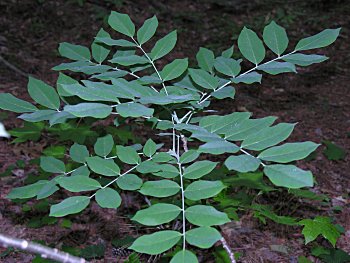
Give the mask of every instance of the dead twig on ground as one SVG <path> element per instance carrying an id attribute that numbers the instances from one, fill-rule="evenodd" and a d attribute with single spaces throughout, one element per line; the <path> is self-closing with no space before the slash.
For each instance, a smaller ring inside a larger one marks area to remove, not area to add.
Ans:
<path id="1" fill-rule="evenodd" d="M 26 78 L 28 77 L 28 74 L 27 74 L 13 65 L 5 59 L 0 55 L 0 62 L 2 63 L 10 69 L 12 70 L 19 75 L 20 75 Z"/>
<path id="2" fill-rule="evenodd" d="M 46 258 L 58 261 L 58 262 L 69 263 L 88 263 L 85 259 L 76 257 L 64 252 L 62 252 L 55 248 L 51 248 L 38 244 L 21 239 L 14 238 L 1 234 L 0 235 L 0 245 L 6 248 L 7 247 L 13 247 L 22 250 L 41 255 L 42 258 Z"/>

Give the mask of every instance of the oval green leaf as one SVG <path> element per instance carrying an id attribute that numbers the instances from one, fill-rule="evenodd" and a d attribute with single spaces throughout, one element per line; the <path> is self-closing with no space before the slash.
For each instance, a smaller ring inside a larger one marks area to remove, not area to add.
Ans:
<path id="1" fill-rule="evenodd" d="M 108 19 L 108 23 L 113 29 L 122 34 L 126 35 L 130 37 L 133 37 L 135 33 L 135 26 L 133 22 L 132 22 L 130 18 L 127 14 L 123 14 L 113 11 L 112 11 Z"/>
<path id="2" fill-rule="evenodd" d="M 18 113 L 33 112 L 34 112 L 38 110 L 35 106 L 28 102 L 17 98 L 11 94 L 7 93 L 1 93 L 0 96 L 0 109 L 5 110 L 6 110 Z"/>
<path id="3" fill-rule="evenodd" d="M 127 174 L 122 176 L 117 180 L 117 184 L 120 189 L 124 190 L 128 190 L 130 191 L 139 189 L 142 185 L 143 182 L 141 178 L 134 174 Z"/>
<path id="4" fill-rule="evenodd" d="M 258 155 L 258 158 L 267 161 L 269 161 L 281 163 L 286 163 L 291 162 L 296 160 L 300 160 L 305 158 L 315 150 L 320 145 L 312 142 L 302 142 L 300 143 L 287 143 L 283 145 L 270 148 L 264 151 Z"/>
<path id="5" fill-rule="evenodd" d="M 52 173 L 65 173 L 65 164 L 61 161 L 53 157 L 49 156 L 50 157 L 42 156 L 40 159 L 40 166 L 44 171 Z"/>
<path id="6" fill-rule="evenodd" d="M 203 161 L 198 161 L 193 164 L 189 166 L 184 169 L 184 177 L 188 179 L 197 179 L 213 171 L 217 164 L 217 162 L 213 162 L 205 160 Z"/>
<path id="7" fill-rule="evenodd" d="M 212 197 L 216 195 L 222 191 L 225 187 L 225 185 L 220 181 L 208 181 L 200 180 L 198 181 L 192 182 L 185 190 L 185 197 L 188 199 L 195 201 Z"/>
<path id="8" fill-rule="evenodd" d="M 174 195 L 179 192 L 180 188 L 180 186 L 175 182 L 168 180 L 160 180 L 158 181 L 148 181 L 144 183 L 139 191 L 141 194 L 157 197 L 166 197 Z"/>
<path id="9" fill-rule="evenodd" d="M 337 28 L 339 29 L 327 29 L 313 36 L 308 37 L 300 40 L 297 44 L 295 49 L 296 51 L 307 50 L 325 47 L 333 43 L 337 38 L 339 34 L 341 28 Z"/>
<path id="10" fill-rule="evenodd" d="M 168 54 L 175 46 L 177 39 L 177 33 L 176 29 L 161 39 L 157 41 L 151 52 L 150 56 L 153 61 L 158 59 Z"/>
<path id="11" fill-rule="evenodd" d="M 211 247 L 218 241 L 221 239 L 221 235 L 217 229 L 210 227 L 198 227 L 200 228 L 195 228 L 190 230 L 186 232 L 186 241 L 190 244 L 197 247 L 204 249 L 207 249 Z"/>
<path id="12" fill-rule="evenodd" d="M 108 176 L 118 176 L 120 173 L 120 169 L 118 165 L 112 160 L 107 160 L 97 156 L 93 156 L 95 157 L 90 157 L 86 158 L 86 161 L 90 169 L 94 172 L 101 175 Z"/>
<path id="13" fill-rule="evenodd" d="M 244 173 L 249 172 L 256 171 L 259 167 L 261 163 L 259 159 L 258 159 L 253 156 L 243 154 L 245 155 L 232 156 L 228 157 L 225 162 L 225 166 L 230 170 L 233 170 Z"/>
<path id="14" fill-rule="evenodd" d="M 265 43 L 273 52 L 279 56 L 287 49 L 289 41 L 288 38 L 287 34 L 285 29 L 277 24 L 273 21 L 271 23 L 264 28 L 263 35 L 263 39 Z"/>
<path id="15" fill-rule="evenodd" d="M 90 191 L 95 190 L 101 188 L 101 186 L 99 182 L 91 178 L 85 176 L 81 176 L 77 175 L 78 176 L 65 177 L 61 177 L 56 180 L 59 185 L 65 189 L 71 192 L 75 192 Z"/>
<path id="16" fill-rule="evenodd" d="M 115 209 L 119 207 L 121 203 L 122 200 L 118 192 L 112 189 L 107 187 L 108 188 L 101 189 L 96 192 L 95 198 L 97 203 L 103 208 L 110 208 Z"/>
<path id="17" fill-rule="evenodd" d="M 82 145 L 75 143 L 71 146 L 69 153 L 72 160 L 79 163 L 85 163 L 85 160 L 88 156 L 89 158 L 89 152 L 86 146 L 84 145 Z"/>
<path id="18" fill-rule="evenodd" d="M 157 29 L 158 25 L 158 20 L 156 16 L 154 16 L 146 20 L 139 30 L 137 32 L 137 39 L 140 45 L 144 44 L 145 43 L 153 37 Z"/>
<path id="19" fill-rule="evenodd" d="M 86 196 L 73 196 L 75 197 L 70 197 L 64 200 L 58 204 L 51 206 L 49 216 L 56 217 L 62 217 L 67 215 L 72 214 L 78 213 L 85 209 L 89 204 L 90 202 L 90 198 Z"/>
<path id="20" fill-rule="evenodd" d="M 271 182 L 277 186 L 292 188 L 313 187 L 313 174 L 309 171 L 305 171 L 293 165 L 282 165 L 278 164 L 276 165 L 269 165 L 265 166 L 264 171 L 265 175 L 269 178 Z"/>
<path id="21" fill-rule="evenodd" d="M 227 215 L 226 213 L 221 212 L 217 210 L 213 207 L 212 206 L 200 205 L 195 205 L 186 209 L 185 214 L 187 220 L 191 223 L 198 226 L 205 226 L 222 225 L 226 223 L 230 222 L 230 220 Z"/>
<path id="22" fill-rule="evenodd" d="M 242 143 L 241 148 L 247 149 L 250 150 L 260 151 L 277 144 L 283 141 L 289 137 L 292 132 L 294 128 L 295 124 L 281 123 L 274 126 L 265 128 L 258 132 L 247 137 Z"/>
<path id="23" fill-rule="evenodd" d="M 56 110 L 59 109 L 60 105 L 60 100 L 58 95 L 54 88 L 53 88 L 42 81 L 34 78 L 33 77 L 29 77 L 28 88 L 29 95 L 30 95 L 32 99 L 41 105 L 42 105 L 48 108 Z"/>
<path id="24" fill-rule="evenodd" d="M 91 117 L 101 119 L 105 118 L 110 115 L 112 111 L 112 107 L 108 105 L 100 103 L 79 103 L 81 104 L 71 105 L 65 105 L 64 110 L 68 112 L 77 117 L 82 117 L 80 118 L 87 117 Z"/>
<path id="25" fill-rule="evenodd" d="M 150 226 L 154 226 L 162 224 L 167 223 L 173 220 L 180 214 L 181 210 L 181 208 L 175 205 L 169 204 L 160 203 L 153 205 L 148 208 L 141 210 L 140 209 L 132 219 L 133 220 L 138 222 L 144 225 Z"/>
<path id="26" fill-rule="evenodd" d="M 257 65 L 264 59 L 265 55 L 265 49 L 263 43 L 254 31 L 245 27 L 244 27 L 240 34 L 238 38 L 238 46 L 240 51 L 245 58 L 256 65 Z"/>
<path id="27" fill-rule="evenodd" d="M 170 263 L 198 263 L 198 260 L 195 254 L 190 251 L 186 250 L 182 250 L 178 252 L 177 252 L 173 258 L 171 259 Z"/>
<path id="28" fill-rule="evenodd" d="M 137 252 L 152 255 L 157 255 L 162 253 L 172 248 L 181 238 L 182 234 L 176 231 L 166 230 L 165 231 L 161 231 L 148 235 L 144 235 L 135 240 L 133 244 L 128 248 Z"/>
<path id="29" fill-rule="evenodd" d="M 95 144 L 94 145 L 94 150 L 96 154 L 100 156 L 105 157 L 111 152 L 114 146 L 114 141 L 112 135 L 108 134 L 107 136 L 101 137 L 97 139 Z"/>

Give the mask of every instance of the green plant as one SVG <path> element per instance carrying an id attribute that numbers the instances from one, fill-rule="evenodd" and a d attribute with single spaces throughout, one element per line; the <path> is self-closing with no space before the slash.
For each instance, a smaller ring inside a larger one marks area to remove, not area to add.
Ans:
<path id="1" fill-rule="evenodd" d="M 112 12 L 108 20 L 109 25 L 116 31 L 124 35 L 128 39 L 113 39 L 104 29 L 100 30 L 91 46 L 91 51 L 86 47 L 65 43 L 60 43 L 59 50 L 61 55 L 74 61 L 56 66 L 53 70 L 83 73 L 90 78 L 78 81 L 60 72 L 56 89 L 33 77 L 29 79 L 28 92 L 38 106 L 16 98 L 10 94 L 0 94 L 0 109 L 23 113 L 18 117 L 28 122 L 48 121 L 52 128 L 69 123 L 75 119 L 81 119 L 83 124 L 89 127 L 101 125 L 100 119 L 114 119 L 115 124 L 127 119 L 142 121 L 157 131 L 154 135 L 155 141 L 148 139 L 144 145 L 115 145 L 114 136 L 108 133 L 98 138 L 92 147 L 88 147 L 82 142 L 71 145 L 65 162 L 52 156 L 41 156 L 40 161 L 41 169 L 53 175 L 50 180 L 43 180 L 12 190 L 7 198 L 14 199 L 36 198 L 40 200 L 49 197 L 61 188 L 80 194 L 71 196 L 50 208 L 50 216 L 59 217 L 82 212 L 94 198 L 101 207 L 117 209 L 122 201 L 118 191 L 136 191 L 151 198 L 151 206 L 137 212 L 131 220 L 147 226 L 163 225 L 175 220 L 181 222 L 180 230 L 163 230 L 137 238 L 130 247 L 133 251 L 152 255 L 164 253 L 182 241 L 171 262 L 197 262 L 196 256 L 188 248 L 188 244 L 205 250 L 223 238 L 216 227 L 231 221 L 227 214 L 218 210 L 213 198 L 230 185 L 230 177 L 234 188 L 235 183 L 266 191 L 274 189 L 264 182 L 263 174 L 267 177 L 274 186 L 295 189 L 314 186 L 313 174 L 289 163 L 306 157 L 319 146 L 312 142 L 288 143 L 276 146 L 288 138 L 296 124 L 280 123 L 273 125 L 277 118 L 272 116 L 253 120 L 249 112 L 236 112 L 226 115 L 207 115 L 211 101 L 235 97 L 235 88 L 231 85 L 261 83 L 262 73 L 273 74 L 296 72 L 296 66 L 306 66 L 327 60 L 326 56 L 300 53 L 304 51 L 328 46 L 336 40 L 340 29 L 327 29 L 313 36 L 301 39 L 290 53 L 285 53 L 289 42 L 285 30 L 274 22 L 266 26 L 263 33 L 263 41 L 250 29 L 244 28 L 238 37 L 238 48 L 243 57 L 255 65 L 250 69 L 242 72 L 241 60 L 233 59 L 233 45 L 216 58 L 212 51 L 201 47 L 196 56 L 199 68 L 188 68 L 188 59 L 175 59 L 160 70 L 156 63 L 174 48 L 177 40 L 176 30 L 171 32 L 156 42 L 149 53 L 144 47 L 157 31 L 158 21 L 155 16 L 146 20 L 138 32 L 128 15 Z M 297 224 L 293 219 L 276 216 L 268 207 L 254 206 L 258 219 L 265 217 L 288 224 Z M 230 154 L 223 165 L 216 161 L 207 160 L 223 154 Z M 266 55 L 265 44 L 277 57 L 262 63 Z M 105 62 L 114 47 L 117 51 Z M 248 196 L 240 195 L 238 199 L 247 201 Z M 262 168 L 263 173 L 248 173 Z M 220 174 L 224 164 L 227 173 Z M 307 226 L 313 221 L 305 221 L 301 223 Z M 65 136 L 65 129 L 57 132 Z M 226 200 L 222 196 L 222 205 Z M 336 237 L 331 238 L 332 245 Z"/>

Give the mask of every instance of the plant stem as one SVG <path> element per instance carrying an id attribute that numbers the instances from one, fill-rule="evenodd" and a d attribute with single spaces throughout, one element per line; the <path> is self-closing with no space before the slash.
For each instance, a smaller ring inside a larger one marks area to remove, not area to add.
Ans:
<path id="1" fill-rule="evenodd" d="M 183 250 L 187 249 L 186 248 L 186 226 L 185 209 L 185 201 L 184 190 L 183 179 L 182 166 L 180 162 L 178 162 L 178 166 L 179 170 L 180 178 L 181 196 L 182 200 L 182 220 L 183 226 L 182 226 L 183 244 Z"/>
<path id="2" fill-rule="evenodd" d="M 136 77 L 134 78 L 138 79 L 141 77 L 137 75 L 133 72 L 128 71 L 119 69 L 116 67 L 112 69 L 116 70 L 114 71 L 124 71 L 131 76 Z M 160 92 L 155 88 L 153 87 L 155 86 L 150 85 L 151 88 L 158 93 Z"/>
<path id="3" fill-rule="evenodd" d="M 128 170 L 122 174 L 121 174 L 116 178 L 104 186 L 99 189 L 104 189 L 118 180 L 122 177 L 129 173 L 138 167 L 138 166 L 142 163 L 138 164 Z M 94 194 L 89 197 L 90 199 L 94 197 L 96 195 L 96 191 Z M 151 157 L 146 160 L 146 161 L 150 160 L 153 158 Z"/>
<path id="4" fill-rule="evenodd" d="M 132 37 L 131 37 L 134 42 L 137 46 L 142 52 L 149 61 L 154 69 L 158 77 L 162 82 L 162 85 L 166 94 L 167 96 L 168 94 L 166 87 L 162 78 L 157 68 L 154 63 L 154 62 L 149 56 L 138 42 Z"/>

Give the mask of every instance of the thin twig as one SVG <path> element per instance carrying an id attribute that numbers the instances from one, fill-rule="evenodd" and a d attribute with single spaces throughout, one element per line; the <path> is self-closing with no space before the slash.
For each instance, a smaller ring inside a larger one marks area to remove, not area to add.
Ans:
<path id="1" fill-rule="evenodd" d="M 69 263 L 88 263 L 85 259 L 73 256 L 67 253 L 59 251 L 59 250 L 55 248 L 51 248 L 38 244 L 21 239 L 14 238 L 1 234 L 0 235 L 0 245 L 6 248 L 7 247 L 12 247 L 30 252 L 41 255 L 42 258 L 46 258 L 58 261 L 58 262 Z"/>
<path id="2" fill-rule="evenodd" d="M 236 261 L 234 255 L 234 254 L 228 244 L 225 238 L 223 236 L 220 240 L 224 249 L 226 250 L 227 254 L 228 254 L 231 261 L 231 263 L 236 263 Z"/>
<path id="3" fill-rule="evenodd" d="M 28 77 L 28 74 L 27 74 L 13 65 L 5 59 L 0 55 L 0 62 L 1 62 L 6 66 L 17 73 L 17 74 L 22 76 L 26 78 Z"/>

